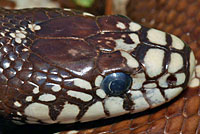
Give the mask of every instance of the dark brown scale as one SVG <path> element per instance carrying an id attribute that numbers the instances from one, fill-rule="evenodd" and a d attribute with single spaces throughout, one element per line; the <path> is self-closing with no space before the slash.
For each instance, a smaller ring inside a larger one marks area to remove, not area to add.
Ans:
<path id="1" fill-rule="evenodd" d="M 46 22 L 42 23 L 40 23 L 40 26 L 44 28 L 43 30 L 37 32 L 37 35 L 42 38 L 59 38 L 57 37 L 61 38 L 74 37 L 83 38 L 97 33 L 99 29 L 98 28 L 95 22 L 92 18 L 85 19 L 84 17 L 78 16 L 70 16 L 68 17 L 64 17 L 50 20 Z M 56 32 L 55 30 L 56 28 Z M 88 27 L 89 26 L 91 27 Z"/>

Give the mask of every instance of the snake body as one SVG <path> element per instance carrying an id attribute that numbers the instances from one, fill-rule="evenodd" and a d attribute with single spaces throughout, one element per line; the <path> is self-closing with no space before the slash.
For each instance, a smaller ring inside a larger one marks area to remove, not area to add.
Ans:
<path id="1" fill-rule="evenodd" d="M 129 113 L 135 113 L 156 107 L 169 101 L 182 92 L 186 87 L 192 76 L 195 64 L 195 57 L 189 46 L 177 37 L 173 35 L 151 28 L 145 27 L 132 21 L 128 18 L 120 15 L 100 16 L 94 16 L 88 13 L 67 9 L 52 9 L 41 8 L 37 9 L 10 10 L 4 9 L 0 9 L 0 42 L 1 46 L 0 51 L 0 108 L 2 115 L 9 119 L 26 123 L 45 123 L 49 124 L 56 123 L 71 123 L 79 121 L 84 122 L 121 115 Z M 124 86 L 117 83 L 124 82 L 118 75 L 121 77 L 121 73 L 126 75 L 122 78 L 130 77 L 131 81 L 125 85 L 130 85 L 127 89 L 122 92 L 120 88 Z M 112 83 L 102 84 L 106 78 L 111 76 L 113 76 L 109 79 Z M 116 95 L 114 89 L 118 89 Z M 111 81 L 115 78 L 117 82 Z"/>

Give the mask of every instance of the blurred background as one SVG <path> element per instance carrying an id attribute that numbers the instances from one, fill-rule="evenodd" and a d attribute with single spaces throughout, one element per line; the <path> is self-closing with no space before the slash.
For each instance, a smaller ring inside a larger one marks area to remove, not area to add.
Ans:
<path id="1" fill-rule="evenodd" d="M 125 8 L 128 1 L 129 0 L 0 0 L 0 6 L 5 8 L 12 9 L 33 8 L 31 7 L 42 7 L 61 8 L 67 8 L 78 9 L 80 10 L 89 12 L 95 15 L 111 14 L 115 14 L 117 13 L 121 14 L 125 14 Z"/>
<path id="2" fill-rule="evenodd" d="M 0 7 L 11 9 L 16 9 L 38 7 L 45 7 L 68 8 L 76 9 L 94 14 L 95 15 L 122 14 L 128 16 L 134 21 L 143 25 L 156 28 L 175 35 L 179 37 L 187 43 L 194 51 L 198 63 L 199 65 L 200 59 L 200 0 L 0 0 Z M 96 133 L 105 134 L 161 134 L 165 133 L 168 134 L 195 134 L 200 133 L 200 89 L 199 86 L 195 88 L 189 88 L 180 96 L 171 102 L 161 107 L 141 113 L 137 115 L 127 115 L 115 118 L 82 124 L 78 123 L 70 125 L 38 126 L 29 125 L 23 126 L 17 126 L 7 121 L 0 118 L 0 134 L 49 134 L 54 133 L 56 134 L 60 131 L 64 131 L 60 134 L 98 134 Z M 197 76 L 196 80 L 200 83 L 200 76 Z M 65 132 L 65 130 L 70 130 Z"/>

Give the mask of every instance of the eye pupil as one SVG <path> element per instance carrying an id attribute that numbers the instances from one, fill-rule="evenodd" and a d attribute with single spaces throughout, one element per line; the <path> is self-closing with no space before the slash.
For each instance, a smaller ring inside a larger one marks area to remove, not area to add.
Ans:
<path id="1" fill-rule="evenodd" d="M 111 92 L 115 92 L 115 94 L 119 94 L 122 90 L 126 88 L 126 84 L 125 81 L 119 80 L 115 80 L 113 81 L 112 81 L 109 88 L 111 91 Z"/>
<path id="2" fill-rule="evenodd" d="M 119 73 L 114 73 L 110 74 L 104 78 L 104 79 L 101 84 L 101 88 L 104 90 L 107 95 L 117 96 L 122 94 L 127 91 L 130 87 L 132 82 L 132 78 L 128 75 L 124 73 L 118 72 Z"/>
<path id="3" fill-rule="evenodd" d="M 167 83 L 170 85 L 175 85 L 177 81 L 177 78 L 173 75 L 169 76 L 167 79 Z"/>

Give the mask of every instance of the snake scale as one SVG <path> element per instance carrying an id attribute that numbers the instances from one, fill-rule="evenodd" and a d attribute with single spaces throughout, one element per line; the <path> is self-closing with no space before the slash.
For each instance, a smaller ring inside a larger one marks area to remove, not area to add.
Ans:
<path id="1" fill-rule="evenodd" d="M 71 10 L 52 9 L 36 9 L 16 11 L 2 10 L 3 14 L 2 30 L 1 34 L 2 38 L 2 69 L 2 90 L 5 90 L 2 95 L 1 108 L 5 117 L 30 123 L 71 123 L 77 121 L 88 121 L 104 117 L 111 117 L 131 112 L 132 113 L 139 112 L 149 108 L 153 108 L 170 100 L 180 93 L 186 86 L 192 74 L 195 62 L 193 54 L 188 46 L 175 36 L 151 28 L 147 28 L 131 21 L 126 17 L 114 15 L 110 16 L 95 17 L 87 13 L 83 13 Z M 110 79 L 115 79 L 107 89 L 107 81 L 110 83 Z M 127 83 L 121 80 L 122 77 L 131 81 Z M 121 83 L 119 87 L 115 85 Z M 78 31 L 75 27 L 79 27 Z M 67 112 L 70 108 L 71 112 Z"/>

